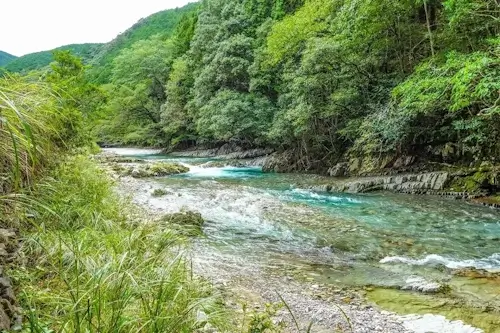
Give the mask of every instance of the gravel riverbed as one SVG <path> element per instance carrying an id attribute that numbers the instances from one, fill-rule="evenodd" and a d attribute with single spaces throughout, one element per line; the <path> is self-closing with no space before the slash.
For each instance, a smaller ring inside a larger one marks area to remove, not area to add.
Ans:
<path id="1" fill-rule="evenodd" d="M 286 301 L 303 330 L 312 322 L 313 324 L 311 332 L 323 333 L 330 332 L 393 332 L 404 333 L 408 332 L 423 333 L 481 333 L 482 331 L 464 324 L 459 321 L 448 321 L 444 317 L 435 315 L 421 315 L 401 316 L 385 311 L 366 301 L 363 289 L 349 289 L 328 285 L 317 284 L 311 281 L 303 281 L 283 272 L 246 265 L 244 261 L 234 262 L 215 252 L 198 255 L 195 244 L 189 254 L 193 263 L 195 274 L 205 277 L 221 292 L 227 305 L 237 310 L 242 308 L 242 304 L 247 304 L 248 308 L 263 309 L 265 302 L 279 302 L 281 297 Z M 138 179 L 114 175 L 117 181 L 117 189 L 120 194 L 130 198 L 152 220 L 166 213 L 171 213 L 166 200 L 164 205 L 151 195 L 154 189 L 164 187 L 153 179 Z M 278 313 L 274 321 L 284 321 L 287 325 L 286 332 L 297 332 L 289 312 L 282 309 Z"/>

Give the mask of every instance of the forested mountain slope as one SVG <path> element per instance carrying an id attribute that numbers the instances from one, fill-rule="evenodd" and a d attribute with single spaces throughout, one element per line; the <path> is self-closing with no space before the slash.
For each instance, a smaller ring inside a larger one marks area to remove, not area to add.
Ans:
<path id="1" fill-rule="evenodd" d="M 174 31 L 180 20 L 186 13 L 194 12 L 198 7 L 198 3 L 192 3 L 180 8 L 170 9 L 159 12 L 142 19 L 110 42 L 104 45 L 93 61 L 96 67 L 95 75 L 97 81 L 104 83 L 108 81 L 110 76 L 113 59 L 123 50 L 130 47 L 136 42 L 150 38 L 151 36 L 158 35 L 163 39 L 170 37 Z"/>
<path id="2" fill-rule="evenodd" d="M 53 53 L 56 51 L 71 51 L 76 56 L 82 58 L 85 63 L 89 63 L 92 58 L 96 55 L 98 51 L 102 46 L 102 44 L 94 44 L 90 43 L 88 44 L 74 44 L 62 46 L 52 50 L 38 52 L 25 55 L 9 62 L 5 67 L 9 72 L 28 72 L 28 71 L 40 69 L 49 65 L 53 60 Z"/>
<path id="3" fill-rule="evenodd" d="M 15 56 L 3 51 L 0 51 L 0 66 L 4 66 L 8 63 L 17 58 Z"/>
<path id="4" fill-rule="evenodd" d="M 118 36 L 110 42 L 105 44 L 90 43 L 86 44 L 74 44 L 59 47 L 53 50 L 39 52 L 28 54 L 18 58 L 14 61 L 10 61 L 6 69 L 11 72 L 26 72 L 42 68 L 48 66 L 53 60 L 53 52 L 69 50 L 75 55 L 83 59 L 85 64 L 94 63 L 95 71 L 91 74 L 95 80 L 104 83 L 108 81 L 111 69 L 112 60 L 124 49 L 128 48 L 134 43 L 138 41 L 147 39 L 156 34 L 163 39 L 171 36 L 183 15 L 190 12 L 194 12 L 199 4 L 193 3 L 180 8 L 172 9 L 159 12 L 142 19 L 126 31 Z M 0 51 L 0 67 L 2 63 L 3 56 Z"/>
<path id="5" fill-rule="evenodd" d="M 103 141 L 114 141 L 129 144 L 154 144 L 172 148 L 211 143 L 235 142 L 245 146 L 270 146 L 287 153 L 289 170 L 323 170 L 340 161 L 362 160 L 366 168 L 389 166 L 403 155 L 449 163 L 496 159 L 500 157 L 499 79 L 500 69 L 500 8 L 495 0 L 393 0 L 378 2 L 365 0 L 205 0 L 196 17 L 186 16 L 171 38 L 140 40 L 114 58 L 111 79 L 114 86 L 108 106 L 108 119 L 100 125 L 99 135 Z"/>

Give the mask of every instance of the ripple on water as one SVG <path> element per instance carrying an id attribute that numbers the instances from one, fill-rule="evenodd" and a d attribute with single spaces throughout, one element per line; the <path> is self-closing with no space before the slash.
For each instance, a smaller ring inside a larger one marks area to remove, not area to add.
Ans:
<path id="1" fill-rule="evenodd" d="M 456 268 L 470 266 L 487 269 L 500 268 L 499 248 L 500 234 L 499 214 L 486 208 L 434 197 L 422 197 L 381 193 L 358 195 L 350 195 L 339 193 L 321 193 L 299 189 L 322 179 L 306 175 L 263 174 L 259 168 L 206 168 L 191 166 L 190 174 L 154 180 L 154 184 L 177 194 L 158 198 L 147 198 L 150 204 L 166 212 L 186 208 L 200 212 L 207 221 L 204 238 L 197 241 L 197 252 L 208 262 L 216 258 L 220 265 L 226 261 L 233 268 L 238 264 L 284 270 L 295 267 L 313 272 L 324 282 L 357 285 L 369 284 L 403 288 L 411 277 L 421 277 L 430 283 L 443 281 L 454 288 L 454 297 L 474 297 L 485 299 L 473 284 L 464 283 L 458 286 L 459 279 L 441 266 Z M 498 287 L 487 284 L 484 289 L 495 291 Z M 449 318 L 459 318 L 462 313 Z M 465 315 L 464 319 L 470 320 L 471 316 Z M 421 305 L 435 298 L 426 299 Z M 492 299 L 497 304 L 500 300 Z"/>
<path id="2" fill-rule="evenodd" d="M 473 267 L 478 269 L 495 270 L 500 270 L 500 253 L 496 253 L 486 258 L 463 260 L 455 260 L 441 256 L 442 255 L 432 254 L 420 259 L 413 259 L 405 257 L 393 256 L 395 257 L 386 257 L 379 261 L 381 263 L 397 263 L 420 266 L 425 265 L 434 266 L 443 265 L 449 268 L 456 269 L 460 268 Z"/>

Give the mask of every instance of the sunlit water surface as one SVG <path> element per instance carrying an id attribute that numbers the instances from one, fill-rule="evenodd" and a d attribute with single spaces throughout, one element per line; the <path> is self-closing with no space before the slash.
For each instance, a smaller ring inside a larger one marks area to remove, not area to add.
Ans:
<path id="1" fill-rule="evenodd" d="M 325 178 L 308 175 L 263 173 L 259 167 L 238 168 L 232 167 L 207 167 L 203 165 L 213 159 L 202 158 L 170 158 L 166 155 L 143 154 L 133 156 L 151 159 L 170 160 L 188 165 L 192 171 L 183 175 L 155 179 L 154 183 L 176 194 L 150 200 L 152 204 L 172 212 L 185 208 L 200 212 L 207 221 L 204 228 L 205 237 L 198 239 L 196 246 L 197 256 L 208 263 L 240 266 L 242 270 L 251 266 L 317 280 L 321 282 L 354 286 L 369 285 L 400 287 L 416 278 L 448 284 L 455 288 L 455 293 L 494 301 L 500 293 L 499 285 L 469 283 L 462 278 L 452 277 L 449 269 L 472 267 L 495 271 L 500 269 L 500 216 L 498 211 L 468 204 L 464 202 L 433 197 L 380 193 L 357 195 L 338 193 L 318 193 L 306 189 L 312 185 L 325 182 Z"/>

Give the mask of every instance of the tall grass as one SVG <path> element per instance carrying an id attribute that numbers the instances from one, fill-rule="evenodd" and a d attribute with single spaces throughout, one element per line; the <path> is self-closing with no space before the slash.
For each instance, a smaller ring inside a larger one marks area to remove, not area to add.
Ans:
<path id="1" fill-rule="evenodd" d="M 23 186 L 31 185 L 35 174 L 42 168 L 56 147 L 53 140 L 57 133 L 59 112 L 49 88 L 43 84 L 30 82 L 17 78 L 0 79 L 0 176 L 2 181 L 0 189 L 0 194 L 4 195 L 12 191 L 17 191 Z"/>
<path id="2" fill-rule="evenodd" d="M 113 191 L 111 181 L 87 156 L 74 155 L 75 149 L 85 136 L 81 129 L 81 116 L 77 110 L 70 108 L 53 93 L 52 87 L 43 83 L 15 77 L 0 79 L 0 220 L 5 227 L 6 221 L 16 221 L 22 238 L 20 253 L 23 260 L 9 269 L 8 273 L 14 280 L 19 301 L 24 313 L 23 332 L 193 332 L 209 323 L 223 332 L 226 328 L 224 312 L 208 283 L 192 275 L 183 256 L 183 240 L 165 226 L 130 222 L 126 206 Z"/>
<path id="3" fill-rule="evenodd" d="M 49 329 L 60 332 L 191 332 L 203 327 L 209 322 L 223 331 L 227 328 L 224 309 L 219 305 L 218 298 L 212 295 L 210 286 L 201 279 L 193 277 L 183 256 L 183 240 L 164 225 L 158 224 L 128 224 L 125 204 L 112 192 L 108 178 L 85 156 L 70 157 L 56 169 L 52 176 L 48 178 L 34 189 L 38 200 L 50 207 L 52 211 L 40 210 L 36 218 L 36 227 L 25 238 L 22 251 L 27 259 L 26 271 L 12 272 L 20 288 L 19 293 L 23 307 L 27 312 L 25 329 L 30 332 L 45 332 Z"/>

